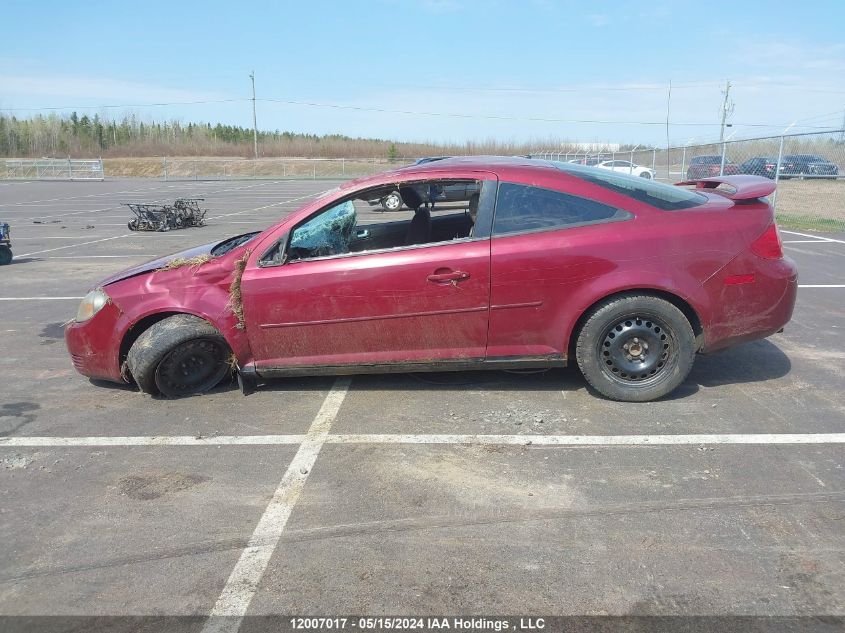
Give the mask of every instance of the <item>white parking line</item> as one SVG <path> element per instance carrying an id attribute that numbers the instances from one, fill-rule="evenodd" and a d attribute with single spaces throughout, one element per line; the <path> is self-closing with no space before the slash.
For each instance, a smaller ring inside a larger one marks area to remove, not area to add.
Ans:
<path id="1" fill-rule="evenodd" d="M 797 244 L 795 243 L 803 244 L 807 243 L 818 244 L 825 244 L 836 243 L 832 240 L 824 240 L 814 239 L 812 240 L 783 240 L 782 243 L 785 244 Z"/>
<path id="2" fill-rule="evenodd" d="M 56 239 L 83 239 L 93 237 L 101 237 L 95 235 L 73 236 L 42 236 L 34 237 L 30 236 L 26 237 L 15 235 L 14 239 L 15 241 L 28 240 Z"/>
<path id="3" fill-rule="evenodd" d="M 203 628 L 203 633 L 236 633 L 239 628 L 271 557 L 274 552 L 295 504 L 303 489 L 308 475 L 314 464 L 350 386 L 351 378 L 339 378 L 331 389 L 288 468 L 235 567 Z"/>
<path id="4" fill-rule="evenodd" d="M 84 297 L 79 296 L 79 297 L 62 296 L 60 297 L 51 296 L 49 297 L 0 297 L 0 301 L 40 301 L 63 300 L 80 300 Z"/>
<path id="5" fill-rule="evenodd" d="M 824 237 L 818 235 L 808 234 L 792 231 L 784 230 L 780 232 L 809 238 L 814 238 L 818 241 L 825 242 L 834 242 L 838 243 L 845 244 L 845 240 L 841 240 L 832 238 Z"/>
<path id="6" fill-rule="evenodd" d="M 233 445 L 281 445 L 300 444 L 306 439 L 306 435 L 262 435 L 258 436 L 126 436 L 78 437 L 0 437 L 0 446 L 58 447 L 93 446 L 210 446 Z"/>
<path id="7" fill-rule="evenodd" d="M 47 256 L 41 259 L 53 260 L 56 259 L 98 259 L 102 258 L 107 259 L 117 258 L 124 259 L 128 258 L 133 259 L 149 260 L 151 256 L 148 254 L 136 254 L 134 255 L 89 255 L 67 256 Z"/>
<path id="8" fill-rule="evenodd" d="M 267 205 L 237 212 L 214 216 L 209 218 L 209 220 L 214 220 L 219 218 L 235 216 L 257 211 L 264 210 L 271 208 L 317 196 L 324 192 L 321 191 L 301 196 L 297 198 L 290 199 Z"/>
<path id="9" fill-rule="evenodd" d="M 418 435 L 384 434 L 330 435 L 326 443 L 339 444 L 469 444 L 492 445 L 594 446 L 598 445 L 611 446 L 683 445 L 722 444 L 755 444 L 759 445 L 792 444 L 814 444 L 845 443 L 845 433 L 828 433 L 824 434 L 705 434 L 683 435 L 631 435 L 597 436 L 541 435 L 459 435 L 429 434 Z"/>
<path id="10" fill-rule="evenodd" d="M 799 284 L 798 288 L 845 288 L 845 284 Z"/>
<path id="11" fill-rule="evenodd" d="M 527 445 L 550 446 L 648 446 L 834 444 L 845 443 L 845 433 L 750 434 L 632 435 L 543 435 L 535 434 L 513 435 L 439 434 L 328 434 L 328 428 L 337 412 L 348 387 L 348 381 L 339 380 L 327 398 L 307 435 L 259 435 L 237 436 L 110 436 L 80 437 L 22 436 L 0 437 L 0 446 L 27 447 L 168 446 L 282 445 L 286 445 L 317 441 L 321 444 L 427 444 L 450 445 Z M 322 426 L 317 430 L 318 420 Z"/>
<path id="12" fill-rule="evenodd" d="M 19 259 L 30 256 L 60 250 L 107 241 L 126 237 L 131 234 L 122 235 L 99 239 L 60 247 L 16 255 L 13 259 Z"/>

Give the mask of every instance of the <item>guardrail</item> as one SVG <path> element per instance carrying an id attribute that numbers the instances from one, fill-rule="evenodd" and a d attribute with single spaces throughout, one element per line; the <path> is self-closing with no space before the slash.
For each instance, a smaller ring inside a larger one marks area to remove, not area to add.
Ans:
<path id="1" fill-rule="evenodd" d="M 6 175 L 7 179 L 38 180 L 104 180 L 103 162 L 99 159 L 93 160 L 69 159 L 14 159 L 6 160 Z"/>

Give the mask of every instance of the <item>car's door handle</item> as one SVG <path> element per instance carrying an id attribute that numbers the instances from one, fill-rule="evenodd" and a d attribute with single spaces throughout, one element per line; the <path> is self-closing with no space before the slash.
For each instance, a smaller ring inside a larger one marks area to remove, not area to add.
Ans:
<path id="1" fill-rule="evenodd" d="M 432 282 L 439 283 L 445 283 L 461 281 L 469 278 L 470 274 L 463 271 L 450 271 L 448 272 L 428 274 L 427 280 Z"/>
<path id="2" fill-rule="evenodd" d="M 370 231 L 366 229 L 361 229 L 356 232 L 356 238 L 359 239 L 365 239 L 370 237 Z"/>

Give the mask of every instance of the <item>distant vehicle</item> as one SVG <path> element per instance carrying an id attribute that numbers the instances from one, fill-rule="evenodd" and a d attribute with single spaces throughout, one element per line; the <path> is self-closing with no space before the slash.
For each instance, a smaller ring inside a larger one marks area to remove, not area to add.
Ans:
<path id="1" fill-rule="evenodd" d="M 783 155 L 780 168 L 780 178 L 786 179 L 795 177 L 804 178 L 831 178 L 835 179 L 838 175 L 838 167 L 828 160 L 816 155 L 806 154 Z"/>
<path id="2" fill-rule="evenodd" d="M 174 397 L 207 391 L 235 371 L 246 394 L 261 380 L 287 376 L 492 369 L 542 369 L 576 363 L 597 393 L 619 401 L 644 402 L 667 395 L 686 380 L 697 352 L 705 353 L 775 334 L 790 320 L 797 292 L 797 267 L 784 254 L 768 197 L 776 183 L 756 176 L 732 176 L 694 181 L 695 190 L 609 171 L 557 162 L 493 157 L 470 157 L 386 172 L 346 183 L 292 212 L 264 231 L 244 234 L 127 269 L 93 285 L 64 333 L 73 364 L 82 375 L 118 382 L 134 382 L 144 392 Z M 370 201 L 398 188 L 409 210 L 373 223 L 358 215 L 354 201 Z M 434 213 L 418 191 L 462 185 L 466 199 Z M 178 260 L 200 264 L 169 266 Z"/>
<path id="3" fill-rule="evenodd" d="M 654 170 L 625 160 L 612 160 L 610 161 L 603 161 L 596 164 L 596 168 L 611 170 L 615 172 L 622 173 L 645 178 L 650 179 L 654 178 L 655 174 Z"/>
<path id="4" fill-rule="evenodd" d="M 774 157 L 757 156 L 747 160 L 739 165 L 739 173 L 744 174 L 763 176 L 771 179 L 775 179 L 778 159 Z"/>
<path id="5" fill-rule="evenodd" d="M 370 201 L 371 204 L 380 204 L 385 211 L 396 211 L 402 208 L 403 202 L 401 197 L 398 191 L 394 191 L 379 200 L 375 201 Z M 451 156 L 435 156 L 433 157 L 422 157 L 416 160 L 412 166 L 416 166 L 451 158 Z"/>
<path id="6" fill-rule="evenodd" d="M 722 161 L 722 157 L 718 155 L 702 155 L 693 157 L 687 171 L 687 179 L 691 180 L 708 177 L 719 176 Z M 722 175 L 735 175 L 741 173 L 738 165 L 725 156 Z"/>
<path id="7" fill-rule="evenodd" d="M 608 159 L 601 157 L 587 157 L 587 158 L 568 160 L 569 163 L 582 165 L 589 166 L 597 166 Z"/>
<path id="8" fill-rule="evenodd" d="M 6 265 L 11 263 L 13 257 L 11 248 L 10 231 L 10 226 L 6 223 L 0 223 L 0 265 Z"/>

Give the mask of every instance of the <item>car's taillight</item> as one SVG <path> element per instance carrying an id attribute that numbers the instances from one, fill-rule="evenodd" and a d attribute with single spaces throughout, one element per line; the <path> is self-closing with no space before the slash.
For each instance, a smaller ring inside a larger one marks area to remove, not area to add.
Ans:
<path id="1" fill-rule="evenodd" d="M 751 245 L 751 251 L 756 255 L 762 258 L 769 259 L 779 259 L 783 257 L 783 252 L 781 240 L 775 223 L 773 222 Z"/>

